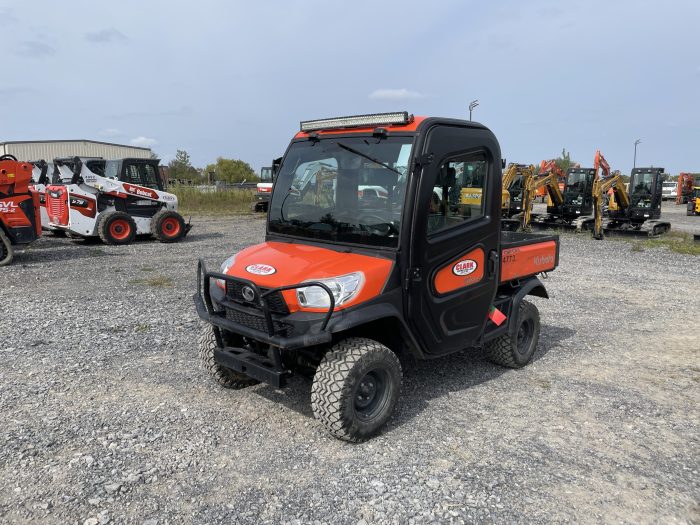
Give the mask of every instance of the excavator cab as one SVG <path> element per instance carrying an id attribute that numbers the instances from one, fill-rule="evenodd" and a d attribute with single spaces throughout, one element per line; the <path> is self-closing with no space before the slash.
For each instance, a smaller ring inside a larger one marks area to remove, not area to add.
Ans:
<path id="1" fill-rule="evenodd" d="M 661 214 L 662 187 L 665 177 L 664 168 L 634 168 L 630 176 L 629 189 L 630 205 L 628 213 L 629 218 L 632 223 L 642 223 L 648 220 L 659 219 Z"/>
<path id="2" fill-rule="evenodd" d="M 566 181 L 563 193 L 564 197 L 564 201 L 562 205 L 558 206 L 555 204 L 548 206 L 547 210 L 548 214 L 560 217 L 568 221 L 573 220 L 581 216 L 590 215 L 593 210 L 592 188 L 595 175 L 595 169 L 591 168 L 568 168 L 566 176 Z"/>

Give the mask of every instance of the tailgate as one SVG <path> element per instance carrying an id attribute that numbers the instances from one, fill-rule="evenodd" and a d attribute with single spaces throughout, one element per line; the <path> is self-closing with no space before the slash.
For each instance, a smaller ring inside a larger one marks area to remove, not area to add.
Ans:
<path id="1" fill-rule="evenodd" d="M 502 283 L 535 275 L 541 272 L 551 271 L 558 265 L 559 253 L 559 241 L 558 236 L 513 232 L 503 232 L 501 247 L 501 267 L 500 282 Z"/>

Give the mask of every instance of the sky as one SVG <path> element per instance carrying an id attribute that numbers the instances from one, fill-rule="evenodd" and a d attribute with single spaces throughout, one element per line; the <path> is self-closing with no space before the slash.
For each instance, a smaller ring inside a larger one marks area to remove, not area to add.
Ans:
<path id="1" fill-rule="evenodd" d="M 508 162 L 533 163 L 556 157 L 566 147 L 573 160 L 590 167 L 599 148 L 613 168 L 628 174 L 633 165 L 634 141 L 638 138 L 637 166 L 664 166 L 667 172 L 700 171 L 700 3 L 696 0 L 475 1 L 459 0 L 355 0 L 351 2 L 298 0 L 238 1 L 212 0 L 184 1 L 0 0 L 1 68 L 0 81 L 0 140 L 92 139 L 151 147 L 167 163 L 179 148 L 188 151 L 195 166 L 203 166 L 220 156 L 245 160 L 257 170 L 283 154 L 301 120 L 388 111 L 405 110 L 418 115 L 468 118 L 469 101 L 480 101 L 472 117 L 494 131 Z"/>

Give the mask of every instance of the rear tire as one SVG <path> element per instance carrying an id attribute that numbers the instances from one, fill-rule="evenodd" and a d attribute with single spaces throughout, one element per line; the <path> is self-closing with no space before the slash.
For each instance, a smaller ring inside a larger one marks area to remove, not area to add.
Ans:
<path id="1" fill-rule="evenodd" d="M 117 211 L 105 212 L 98 220 L 97 229 L 100 238 L 105 244 L 114 245 L 123 245 L 130 244 L 134 239 L 136 235 L 136 225 L 132 217 L 126 213 Z"/>
<path id="2" fill-rule="evenodd" d="M 212 378 L 220 385 L 226 388 L 235 389 L 240 389 L 257 384 L 257 381 L 228 368 L 224 367 L 214 360 L 214 352 L 218 347 L 213 326 L 207 325 L 200 339 L 199 346 L 199 355 L 202 365 Z"/>
<path id="3" fill-rule="evenodd" d="M 540 319 L 537 307 L 533 304 L 523 300 L 520 305 L 518 313 L 518 318 L 512 331 L 489 342 L 485 345 L 485 352 L 488 359 L 501 366 L 512 368 L 521 368 L 530 362 L 536 350 L 540 332 Z"/>
<path id="4" fill-rule="evenodd" d="M 316 419 L 335 437 L 339 439 L 354 442 L 364 441 L 379 431 L 389 419 L 397 402 L 401 386 L 402 371 L 400 363 L 395 353 L 385 346 L 373 340 L 362 338 L 349 338 L 334 345 L 326 354 L 317 368 L 313 381 L 311 397 L 312 410 Z"/>
<path id="5" fill-rule="evenodd" d="M 4 266 L 9 265 L 12 261 L 14 257 L 14 250 L 12 245 L 9 239 L 0 228 L 0 266 Z"/>
<path id="6" fill-rule="evenodd" d="M 177 212 L 172 210 L 162 209 L 153 216 L 151 223 L 151 227 L 152 233 L 159 242 L 167 243 L 176 242 L 183 238 L 186 232 L 186 226 L 184 218 Z"/>

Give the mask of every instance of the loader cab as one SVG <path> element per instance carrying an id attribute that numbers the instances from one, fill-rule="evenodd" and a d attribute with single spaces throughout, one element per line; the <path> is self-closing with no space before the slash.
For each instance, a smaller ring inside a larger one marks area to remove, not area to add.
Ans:
<path id="1" fill-rule="evenodd" d="M 661 212 L 661 205 L 663 190 L 663 182 L 666 176 L 664 172 L 664 168 L 634 168 L 631 173 L 628 192 L 630 197 L 629 217 L 632 222 L 643 222 L 650 219 L 659 219 Z"/>
<path id="2" fill-rule="evenodd" d="M 523 211 L 523 194 L 525 182 L 525 177 L 519 169 L 518 172 L 511 185 L 507 190 L 509 194 L 509 204 L 506 215 L 507 217 L 511 217 Z"/>
<path id="3" fill-rule="evenodd" d="M 156 190 L 164 191 L 164 186 L 160 172 L 158 159 L 147 159 L 125 158 L 123 159 L 107 161 L 105 167 L 105 176 L 118 179 L 123 182 L 145 187 Z"/>
<path id="4" fill-rule="evenodd" d="M 260 173 L 260 182 L 265 183 L 272 183 L 273 181 L 273 168 L 271 167 L 262 167 Z"/>
<path id="5" fill-rule="evenodd" d="M 548 207 L 548 213 L 560 216 L 566 220 L 573 220 L 581 216 L 590 215 L 593 210 L 593 200 L 592 193 L 595 170 L 592 168 L 568 168 L 566 176 L 566 180 L 563 192 L 564 201 L 561 206 L 554 206 Z"/>

